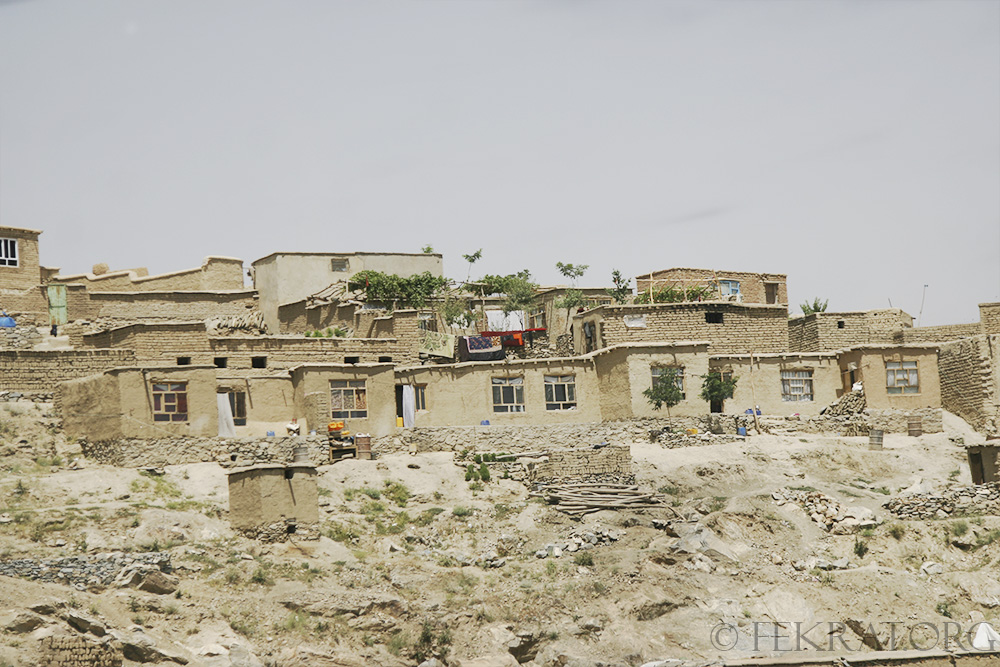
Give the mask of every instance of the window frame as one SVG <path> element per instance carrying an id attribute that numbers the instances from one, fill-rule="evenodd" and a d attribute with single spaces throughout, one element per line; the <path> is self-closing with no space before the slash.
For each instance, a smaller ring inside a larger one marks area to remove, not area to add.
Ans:
<path id="1" fill-rule="evenodd" d="M 151 381 L 150 386 L 153 422 L 165 423 L 188 423 L 189 419 L 187 393 L 187 382 L 157 381 Z"/>
<path id="2" fill-rule="evenodd" d="M 14 238 L 2 237 L 0 240 L 0 267 L 20 268 L 19 257 L 18 239 Z"/>
<path id="3" fill-rule="evenodd" d="M 724 279 L 719 281 L 719 287 L 720 295 L 724 297 L 727 296 L 739 296 L 741 293 L 739 280 Z"/>
<path id="4" fill-rule="evenodd" d="M 686 394 L 684 384 L 684 366 L 655 365 L 650 365 L 651 384 L 651 388 L 655 385 L 659 377 L 667 370 L 672 370 L 676 371 L 675 380 L 675 385 L 681 392 L 681 400 L 686 400 Z"/>
<path id="5" fill-rule="evenodd" d="M 426 402 L 426 393 L 427 383 L 423 384 L 414 384 L 414 402 L 416 411 L 427 411 Z"/>
<path id="6" fill-rule="evenodd" d="M 528 320 L 528 329 L 545 329 L 547 324 L 546 317 L 546 311 L 545 307 L 540 307 L 531 311 L 527 314 Z"/>
<path id="7" fill-rule="evenodd" d="M 547 411 L 577 410 L 576 374 L 569 375 L 543 375 L 543 382 L 544 396 Z M 558 400 L 560 387 L 562 391 L 562 400 Z"/>
<path id="8" fill-rule="evenodd" d="M 368 419 L 367 380 L 359 380 L 351 379 L 349 380 L 329 380 L 330 402 L 330 414 L 332 420 L 361 419 Z M 334 395 L 340 395 L 339 407 L 342 409 L 335 409 Z M 349 395 L 351 397 L 350 406 L 347 407 L 348 401 L 346 400 Z M 359 410 L 358 405 L 364 405 Z"/>
<path id="9" fill-rule="evenodd" d="M 898 361 L 885 361 L 886 375 L 886 393 L 891 396 L 904 395 L 920 395 L 919 368 L 918 362 L 914 360 L 902 360 Z M 914 381 L 911 385 L 910 381 L 911 376 Z"/>
<path id="10" fill-rule="evenodd" d="M 814 371 L 809 369 L 780 370 L 781 394 L 783 402 L 811 402 L 815 401 Z M 802 391 L 795 391 L 796 387 Z"/>
<path id="11" fill-rule="evenodd" d="M 491 401 L 494 413 L 503 414 L 527 412 L 524 400 L 524 377 L 517 377 L 491 377 Z M 510 392 L 505 392 L 503 388 L 510 388 Z M 510 400 L 506 400 L 509 396 Z"/>
<path id="12" fill-rule="evenodd" d="M 228 390 L 226 393 L 230 404 L 235 426 L 245 426 L 247 422 L 246 399 L 246 392 L 235 390 Z"/>

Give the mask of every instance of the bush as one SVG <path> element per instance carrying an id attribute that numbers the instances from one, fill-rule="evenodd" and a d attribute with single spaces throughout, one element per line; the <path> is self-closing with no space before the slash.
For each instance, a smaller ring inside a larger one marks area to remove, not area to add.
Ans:
<path id="1" fill-rule="evenodd" d="M 592 554 L 588 551 L 584 551 L 576 553 L 573 560 L 574 564 L 581 566 L 594 566 L 594 560 Z"/>
<path id="2" fill-rule="evenodd" d="M 853 549 L 856 556 L 862 558 L 868 553 L 869 549 L 866 540 L 856 540 Z"/>
<path id="3" fill-rule="evenodd" d="M 452 513 L 454 516 L 463 518 L 471 515 L 473 511 L 469 508 L 462 506 L 457 506 L 453 508 Z"/>
<path id="4" fill-rule="evenodd" d="M 901 539 L 905 533 L 906 530 L 904 525 L 899 523 L 895 523 L 889 527 L 888 532 L 890 536 L 897 540 Z"/>
<path id="5" fill-rule="evenodd" d="M 489 469 L 486 463 L 484 462 L 480 464 L 479 473 L 480 477 L 483 482 L 488 483 L 491 477 Z"/>

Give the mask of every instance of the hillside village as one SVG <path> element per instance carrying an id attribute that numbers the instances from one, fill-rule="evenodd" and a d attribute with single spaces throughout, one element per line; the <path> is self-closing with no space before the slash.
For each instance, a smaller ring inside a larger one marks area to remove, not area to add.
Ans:
<path id="1" fill-rule="evenodd" d="M 827 665 L 850 652 L 852 664 L 924 664 L 983 665 L 1000 661 L 967 645 L 904 653 L 867 624 L 893 615 L 943 623 L 996 620 L 1000 493 L 996 460 L 1000 439 L 1000 303 L 979 303 L 979 322 L 920 328 L 902 309 L 791 313 L 785 274 L 686 268 L 629 267 L 608 286 L 578 288 L 579 268 L 567 265 L 568 286 L 536 286 L 525 272 L 473 278 L 451 281 L 439 253 L 277 252 L 251 262 L 213 255 L 197 267 L 157 275 L 96 265 L 90 273 L 68 275 L 41 265 L 40 231 L 0 226 L 0 306 L 10 319 L 0 330 L 0 594 L 0 665 L 112 665 L 169 662 L 197 665 L 620 665 L 743 664 L 788 650 L 741 643 L 724 652 L 708 636 L 719 621 L 744 629 L 759 621 L 837 621 L 852 651 L 811 652 L 808 664 Z"/>

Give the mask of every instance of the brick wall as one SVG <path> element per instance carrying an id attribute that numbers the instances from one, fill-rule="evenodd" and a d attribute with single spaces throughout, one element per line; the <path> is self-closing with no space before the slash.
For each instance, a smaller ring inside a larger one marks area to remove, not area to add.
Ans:
<path id="1" fill-rule="evenodd" d="M 90 292 L 178 291 L 233 290 L 244 290 L 243 269 L 243 261 L 238 259 L 219 257 L 207 257 L 201 267 L 151 276 L 143 275 L 133 270 L 111 272 L 99 276 L 91 274 L 77 274 L 54 277 L 55 282 L 73 283 L 85 285 Z"/>
<path id="2" fill-rule="evenodd" d="M 103 372 L 111 368 L 133 365 L 136 357 L 130 350 L 61 351 L 0 351 L 0 389 L 27 392 L 51 392 L 61 382 Z"/>
<path id="3" fill-rule="evenodd" d="M 547 459 L 536 464 L 530 474 L 530 480 L 535 481 L 584 479 L 606 475 L 632 475 L 632 461 L 629 445 L 603 447 L 599 449 L 581 448 L 554 450 L 550 452 Z"/>
<path id="4" fill-rule="evenodd" d="M 711 342 L 710 353 L 727 354 L 778 352 L 788 351 L 789 335 L 787 321 L 787 311 L 784 306 L 745 305 L 721 303 L 684 303 L 680 304 L 659 304 L 639 306 L 606 306 L 593 311 L 582 318 L 598 317 L 601 321 L 602 338 L 600 346 L 605 347 L 628 342 L 665 342 L 691 340 L 707 341 Z M 645 328 L 625 327 L 624 316 L 645 316 Z M 721 313 L 724 319 L 720 325 L 706 322 L 706 313 Z M 580 318 L 574 324 L 574 338 L 578 341 L 582 338 Z M 577 347 L 578 353 L 583 352 L 582 345 Z"/>
<path id="5" fill-rule="evenodd" d="M 256 307 L 256 292 L 252 290 L 243 291 L 213 292 L 90 292 L 87 304 L 80 304 L 83 314 L 79 315 L 71 309 L 69 313 L 69 320 L 86 319 L 121 320 L 130 322 L 145 321 L 192 321 L 245 315 Z"/>
<path id="6" fill-rule="evenodd" d="M 19 292 L 37 288 L 41 281 L 41 275 L 39 263 L 38 232 L 29 230 L 6 227 L 0 227 L 0 238 L 15 240 L 17 244 L 18 266 L 0 266 L 0 300 L 4 299 L 4 292 L 8 290 Z M 0 301 L 0 305 L 10 311 L 10 307 Z"/>
<path id="7" fill-rule="evenodd" d="M 902 334 L 912 322 L 912 317 L 897 308 L 862 312 L 824 312 L 788 319 L 789 350 L 795 352 L 821 352 L 841 350 L 860 345 L 879 344 L 902 344 Z"/>
<path id="8" fill-rule="evenodd" d="M 308 331 L 322 330 L 329 327 L 355 328 L 355 305 L 328 304 L 307 308 L 304 300 L 278 307 L 279 333 L 304 333 Z"/>
<path id="9" fill-rule="evenodd" d="M 981 325 L 977 323 L 967 324 L 946 325 L 931 327 L 924 327 L 903 329 L 897 333 L 896 341 L 902 344 L 929 342 L 943 342 L 972 337 L 983 333 Z"/>
<path id="10" fill-rule="evenodd" d="M 1000 303 L 985 303 L 979 304 L 980 316 L 981 333 L 988 334 L 1000 334 Z"/>
<path id="11" fill-rule="evenodd" d="M 995 436 L 1000 432 L 1000 405 L 998 399 L 996 375 L 998 359 L 997 349 L 1000 344 L 1000 335 L 987 336 L 983 335 L 944 344 L 939 351 L 939 365 L 942 405 L 945 409 L 961 417 L 979 431 Z"/>

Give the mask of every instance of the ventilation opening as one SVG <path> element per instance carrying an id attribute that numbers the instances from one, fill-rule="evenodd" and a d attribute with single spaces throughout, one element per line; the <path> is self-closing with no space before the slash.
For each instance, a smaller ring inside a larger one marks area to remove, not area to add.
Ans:
<path id="1" fill-rule="evenodd" d="M 251 357 L 251 364 L 252 368 L 267 368 L 267 356 L 260 356 L 258 357 Z"/>
<path id="2" fill-rule="evenodd" d="M 294 471 L 290 469 L 286 469 L 284 472 L 284 479 L 289 480 L 293 479 L 294 473 Z"/>
<path id="3" fill-rule="evenodd" d="M 377 360 L 381 363 L 391 363 L 392 361 L 392 357 L 390 356 L 380 356 Z"/>
<path id="4" fill-rule="evenodd" d="M 238 457 L 237 456 L 236 454 L 232 454 L 230 457 L 232 462 L 236 462 Z"/>
<path id="5" fill-rule="evenodd" d="M 296 525 L 293 523 L 290 523 L 286 524 L 286 533 L 288 534 L 292 534 L 296 532 Z"/>
<path id="6" fill-rule="evenodd" d="M 228 363 L 228 359 L 224 357 L 214 357 L 214 363 L 215 367 L 220 368 L 227 368 Z"/>
<path id="7" fill-rule="evenodd" d="M 845 327 L 845 321 L 841 320 L 838 320 L 837 324 L 837 328 L 840 329 L 844 329 Z"/>
<path id="8" fill-rule="evenodd" d="M 344 363 L 349 364 L 358 364 L 360 361 L 360 357 L 356 356 L 345 356 Z"/>
<path id="9" fill-rule="evenodd" d="M 182 366 L 191 365 L 191 357 L 177 357 L 177 365 Z"/>
<path id="10" fill-rule="evenodd" d="M 723 322 L 723 313 L 719 312 L 709 312 L 705 313 L 705 323 L 722 324 Z"/>

